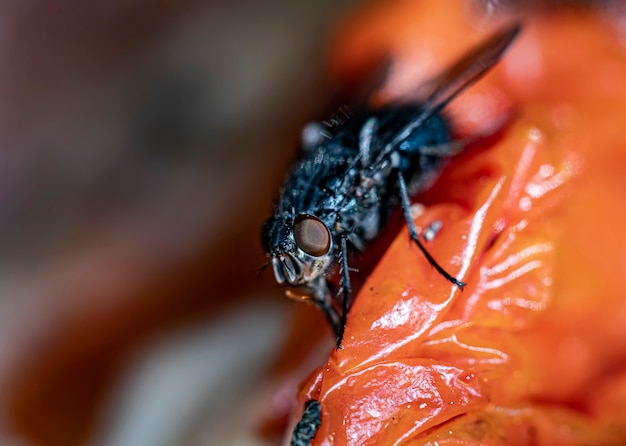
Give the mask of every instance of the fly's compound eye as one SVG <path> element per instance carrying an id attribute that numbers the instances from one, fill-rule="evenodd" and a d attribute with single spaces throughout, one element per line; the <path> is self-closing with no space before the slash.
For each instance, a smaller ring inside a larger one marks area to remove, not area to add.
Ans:
<path id="1" fill-rule="evenodd" d="M 296 218 L 293 229 L 294 239 L 299 248 L 311 256 L 318 257 L 327 254 L 330 249 L 331 237 L 328 229 L 322 221 L 315 217 L 308 215 L 303 215 Z"/>

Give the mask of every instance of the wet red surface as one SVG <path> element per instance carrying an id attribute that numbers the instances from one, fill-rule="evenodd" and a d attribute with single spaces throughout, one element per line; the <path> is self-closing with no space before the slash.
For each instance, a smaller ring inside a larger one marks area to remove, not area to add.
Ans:
<path id="1" fill-rule="evenodd" d="M 365 283 L 350 310 L 343 351 L 332 351 L 328 360 L 302 384 L 296 419 L 304 401 L 314 398 L 322 403 L 322 423 L 313 444 L 420 444 L 438 440 L 439 444 L 623 444 L 626 440 L 626 298 L 626 243 L 625 228 L 626 104 L 626 54 L 609 23 L 590 10 L 563 10 L 541 16 L 526 17 L 524 31 L 498 66 L 450 108 L 462 135 L 500 127 L 496 136 L 450 161 L 437 185 L 416 200 L 427 204 L 425 212 L 414 221 L 420 229 L 439 219 L 444 225 L 428 249 L 448 271 L 468 284 L 462 292 L 442 279 L 410 242 L 405 228 L 400 232 Z M 491 18 L 474 16 L 466 10 L 466 2 L 450 0 L 439 2 L 377 2 L 345 25 L 335 44 L 335 73 L 349 78 L 377 52 L 390 52 L 395 62 L 382 96 L 395 97 L 408 88 L 406 83 L 427 79 L 500 24 Z M 459 123 L 458 116 L 479 115 Z"/>

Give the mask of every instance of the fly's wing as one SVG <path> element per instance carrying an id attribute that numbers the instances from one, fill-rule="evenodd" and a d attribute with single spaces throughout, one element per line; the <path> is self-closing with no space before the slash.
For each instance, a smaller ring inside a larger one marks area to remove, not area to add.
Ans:
<path id="1" fill-rule="evenodd" d="M 434 91 L 423 103 L 420 113 L 391 140 L 380 153 L 374 165 L 381 163 L 400 143 L 410 136 L 413 131 L 425 122 L 429 118 L 439 112 L 458 95 L 484 75 L 502 56 L 521 30 L 521 24 L 516 24 L 512 26 L 499 31 L 470 51 L 458 61 L 437 76 Z"/>
<path id="2" fill-rule="evenodd" d="M 422 121 L 437 113 L 458 95 L 479 79 L 496 64 L 519 33 L 522 28 L 518 23 L 511 27 L 497 32 L 484 42 L 469 52 L 453 65 L 438 75 L 435 91 L 425 100 Z"/>

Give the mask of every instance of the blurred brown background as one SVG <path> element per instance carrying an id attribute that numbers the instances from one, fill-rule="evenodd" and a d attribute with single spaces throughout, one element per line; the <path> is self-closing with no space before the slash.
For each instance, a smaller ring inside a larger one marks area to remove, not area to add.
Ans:
<path id="1" fill-rule="evenodd" d="M 265 444 L 254 434 L 255 416 L 246 414 L 252 395 L 288 334 L 293 307 L 282 298 L 269 271 L 257 279 L 256 271 L 265 261 L 258 242 L 259 226 L 267 212 L 298 137 L 299 127 L 324 104 L 314 98 L 329 87 L 323 83 L 323 56 L 331 28 L 353 2 L 288 2 L 283 0 L 223 2 L 211 1 L 154 2 L 130 0 L 82 2 L 37 0 L 30 2 L 4 2 L 0 7 L 0 378 L 0 445 L 135 445 Z"/>

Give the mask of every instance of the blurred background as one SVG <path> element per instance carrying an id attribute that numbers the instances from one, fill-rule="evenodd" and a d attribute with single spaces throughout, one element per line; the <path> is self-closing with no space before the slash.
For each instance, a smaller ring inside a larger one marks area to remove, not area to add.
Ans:
<path id="1" fill-rule="evenodd" d="M 0 368 L 0 444 L 5 446 L 265 444 L 256 431 L 259 413 L 272 412 L 271 403 L 290 410 L 297 381 L 290 383 L 286 394 L 260 390 L 259 382 L 276 364 L 296 311 L 274 284 L 271 271 L 256 275 L 265 260 L 259 244 L 259 231 L 294 150 L 302 123 L 326 105 L 316 99 L 329 89 L 324 80 L 323 56 L 332 27 L 356 2 L 266 0 L 156 2 L 140 0 L 89 1 L 4 1 L 0 7 Z M 313 325 L 321 321 L 312 310 Z"/>

